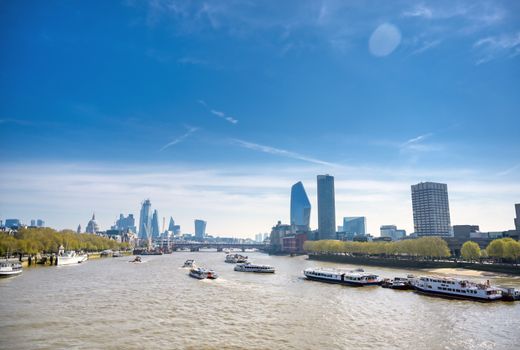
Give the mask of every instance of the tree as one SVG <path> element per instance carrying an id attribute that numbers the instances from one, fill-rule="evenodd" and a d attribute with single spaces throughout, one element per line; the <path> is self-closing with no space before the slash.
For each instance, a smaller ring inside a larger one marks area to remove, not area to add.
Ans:
<path id="1" fill-rule="evenodd" d="M 510 259 L 516 262 L 517 262 L 519 257 L 520 257 L 520 242 L 510 239 L 505 242 L 504 243 L 504 257 L 508 259 Z"/>
<path id="2" fill-rule="evenodd" d="M 491 241 L 486 248 L 488 255 L 497 259 L 503 259 L 504 257 L 504 243 L 503 239 L 496 239 L 492 241 Z"/>
<path id="3" fill-rule="evenodd" d="M 476 260 L 480 258 L 481 254 L 480 248 L 478 244 L 472 241 L 468 241 L 463 244 L 463 245 L 461 249 L 461 254 L 464 259 L 467 260 L 471 261 Z"/>

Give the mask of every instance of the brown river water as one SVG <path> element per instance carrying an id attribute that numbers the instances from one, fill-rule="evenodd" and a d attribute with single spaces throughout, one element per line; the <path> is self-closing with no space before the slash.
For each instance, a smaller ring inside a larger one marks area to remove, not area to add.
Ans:
<path id="1" fill-rule="evenodd" d="M 512 303 L 501 302 L 485 303 L 428 297 L 409 291 L 396 291 L 375 286 L 359 288 L 308 281 L 303 278 L 302 269 L 314 266 L 361 267 L 308 260 L 304 257 L 270 256 L 256 252 L 246 252 L 251 261 L 276 266 L 276 275 L 262 275 L 232 271 L 234 265 L 224 263 L 225 253 L 201 252 L 181 252 L 160 256 L 144 256 L 141 264 L 128 263 L 132 257 L 98 259 L 74 266 L 26 268 L 21 276 L 0 280 L 0 349 L 515 349 L 520 349 L 520 302 Z M 214 269 L 221 277 L 216 280 L 198 280 L 188 277 L 188 271 L 179 267 L 189 258 L 195 259 L 198 265 Z M 409 273 L 420 274 L 426 272 L 374 267 L 363 268 L 384 277 L 405 276 Z M 469 278 L 475 280 L 489 279 L 491 283 L 520 287 L 520 278 L 487 276 Z"/>

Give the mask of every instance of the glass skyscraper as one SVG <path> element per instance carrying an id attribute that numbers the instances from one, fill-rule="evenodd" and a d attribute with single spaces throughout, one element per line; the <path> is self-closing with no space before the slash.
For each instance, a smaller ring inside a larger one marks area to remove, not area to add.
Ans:
<path id="1" fill-rule="evenodd" d="M 364 217 L 344 217 L 343 222 L 343 231 L 348 234 L 359 235 L 365 235 L 366 233 L 366 218 Z"/>
<path id="2" fill-rule="evenodd" d="M 318 175 L 317 180 L 318 213 L 318 225 L 319 239 L 336 239 L 335 207 L 334 181 L 334 177 L 329 175 Z"/>
<path id="3" fill-rule="evenodd" d="M 206 221 L 205 221 L 197 219 L 194 221 L 195 225 L 195 237 L 202 240 L 205 236 L 206 225 Z"/>
<path id="4" fill-rule="evenodd" d="M 158 214 L 157 210 L 154 210 L 151 223 L 151 229 L 152 239 L 154 239 L 154 240 L 159 238 L 160 234 Z"/>
<path id="5" fill-rule="evenodd" d="M 151 203 L 149 199 L 145 199 L 147 200 L 143 201 L 142 206 L 140 213 L 140 220 L 138 238 L 143 240 L 147 240 L 151 235 Z"/>
<path id="6" fill-rule="evenodd" d="M 291 191 L 290 216 L 290 222 L 292 227 L 297 231 L 309 231 L 310 221 L 311 205 L 303 185 L 301 181 L 292 186 Z"/>
<path id="7" fill-rule="evenodd" d="M 414 226 L 415 233 L 419 236 L 429 236 L 433 235 L 442 236 L 450 236 L 451 232 L 449 206 L 447 185 L 441 183 L 425 182 L 411 186 Z"/>

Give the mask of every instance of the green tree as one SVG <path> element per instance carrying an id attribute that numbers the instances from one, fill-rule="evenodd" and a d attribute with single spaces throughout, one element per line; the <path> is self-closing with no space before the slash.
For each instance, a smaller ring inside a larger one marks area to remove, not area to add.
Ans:
<path id="1" fill-rule="evenodd" d="M 461 254 L 464 259 L 467 260 L 471 261 L 479 259 L 481 255 L 481 251 L 479 245 L 476 243 L 472 241 L 468 241 L 463 244 L 463 245 L 461 249 Z"/>
<path id="2" fill-rule="evenodd" d="M 504 243 L 503 239 L 496 239 L 492 241 L 491 241 L 486 248 L 488 255 L 494 258 L 499 259 L 503 259 L 505 256 L 505 250 Z"/>

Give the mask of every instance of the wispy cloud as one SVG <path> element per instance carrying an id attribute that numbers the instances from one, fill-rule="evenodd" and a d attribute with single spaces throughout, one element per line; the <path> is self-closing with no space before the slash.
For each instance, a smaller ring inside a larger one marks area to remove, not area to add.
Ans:
<path id="1" fill-rule="evenodd" d="M 491 36 L 483 38 L 474 43 L 473 48 L 479 51 L 480 57 L 475 64 L 479 65 L 504 56 L 510 57 L 514 57 L 520 54 L 520 32 L 515 33 L 505 34 L 498 36 Z"/>
<path id="2" fill-rule="evenodd" d="M 238 122 L 238 120 L 233 117 L 228 115 L 224 112 L 220 111 L 210 108 L 206 102 L 202 100 L 198 100 L 197 102 L 203 106 L 212 114 L 218 117 L 223 119 L 232 124 L 237 124 Z"/>
<path id="3" fill-rule="evenodd" d="M 515 172 L 519 170 L 520 170 L 520 163 L 519 163 L 505 170 L 501 171 L 496 174 L 499 176 L 505 176 Z"/>
<path id="4" fill-rule="evenodd" d="M 430 138 L 435 134 L 431 133 L 427 133 L 410 139 L 403 143 L 399 147 L 402 152 L 411 152 L 415 153 L 420 152 L 426 152 L 437 151 L 443 149 L 439 144 L 425 143 L 424 141 Z"/>
<path id="5" fill-rule="evenodd" d="M 412 54 L 412 55 L 416 55 L 424 52 L 431 49 L 437 47 L 442 41 L 439 39 L 435 39 L 437 40 L 428 41 L 424 41 L 421 46 L 420 46 L 413 51 Z"/>
<path id="6" fill-rule="evenodd" d="M 340 165 L 329 162 L 310 157 L 294 152 L 286 150 L 264 145 L 254 143 L 238 139 L 230 139 L 233 143 L 238 145 L 241 147 L 265 153 L 299 160 L 315 164 L 323 165 L 328 166 L 337 167 Z"/>
<path id="7" fill-rule="evenodd" d="M 176 138 L 171 141 L 163 146 L 159 151 L 161 152 L 170 147 L 180 143 L 182 142 L 190 136 L 200 128 L 195 127 L 187 126 L 186 125 L 187 131 L 187 132 Z"/>

